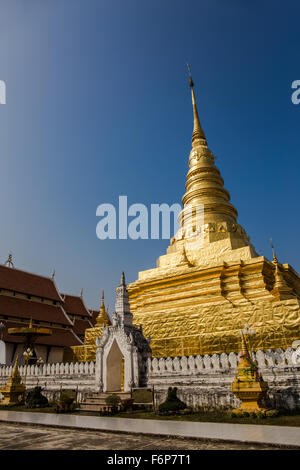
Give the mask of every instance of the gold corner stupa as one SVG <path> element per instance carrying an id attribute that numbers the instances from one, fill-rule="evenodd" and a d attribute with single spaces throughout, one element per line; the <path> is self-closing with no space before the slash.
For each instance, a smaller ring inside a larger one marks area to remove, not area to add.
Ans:
<path id="1" fill-rule="evenodd" d="M 142 323 L 145 336 L 151 336 L 151 345 L 153 356 L 160 357 L 219 353 L 239 350 L 240 329 L 245 322 L 255 328 L 257 333 L 253 341 L 253 349 L 287 348 L 300 336 L 300 277 L 289 264 L 279 264 L 276 257 L 271 261 L 257 254 L 245 230 L 237 221 L 237 209 L 231 204 L 229 192 L 223 187 L 223 180 L 214 162 L 214 156 L 209 148 L 199 119 L 194 92 L 194 85 L 190 75 L 194 125 L 185 193 L 182 199 L 183 206 L 189 205 L 193 210 L 184 207 L 180 215 L 181 228 L 172 239 L 165 255 L 159 257 L 156 268 L 140 272 L 137 281 L 128 286 L 133 322 L 138 325 Z M 196 222 L 197 208 L 202 208 L 201 224 Z"/>
<path id="2" fill-rule="evenodd" d="M 259 411 L 264 412 L 267 410 L 262 406 L 261 401 L 265 396 L 269 388 L 267 382 L 264 381 L 258 371 L 258 367 L 254 362 L 247 346 L 243 332 L 241 332 L 242 342 L 242 346 L 239 363 L 237 369 L 237 373 L 231 385 L 231 390 L 241 401 L 241 406 L 233 411 L 237 413 L 245 411 L 250 412 L 257 412 Z"/>
<path id="3" fill-rule="evenodd" d="M 172 239 L 165 255 L 159 257 L 156 268 L 140 272 L 137 281 L 127 286 L 134 325 L 142 324 L 145 337 L 151 336 L 152 356 L 159 357 L 239 352 L 240 328 L 246 323 L 250 324 L 257 332 L 252 342 L 252 350 L 286 348 L 300 337 L 300 277 L 289 264 L 279 264 L 274 252 L 273 262 L 257 254 L 245 230 L 237 221 L 238 212 L 230 201 L 230 194 L 224 187 L 224 183 L 219 171 L 215 165 L 214 156 L 207 146 L 207 141 L 200 122 L 195 98 L 193 81 L 190 75 L 190 83 L 194 123 L 185 194 L 182 199 L 183 207 L 179 217 L 181 227 Z M 95 328 L 86 330 L 84 346 L 72 347 L 75 360 L 95 360 L 96 350 L 96 337 L 101 336 L 103 326 L 109 318 L 102 303 Z M 198 208 L 201 215 L 199 225 Z"/>
<path id="4" fill-rule="evenodd" d="M 2 405 L 14 405 L 19 403 L 24 399 L 25 391 L 26 391 L 25 387 L 21 382 L 21 378 L 18 367 L 18 356 L 17 356 L 11 375 L 8 380 L 8 382 L 0 391 L 4 398 L 1 402 Z"/>

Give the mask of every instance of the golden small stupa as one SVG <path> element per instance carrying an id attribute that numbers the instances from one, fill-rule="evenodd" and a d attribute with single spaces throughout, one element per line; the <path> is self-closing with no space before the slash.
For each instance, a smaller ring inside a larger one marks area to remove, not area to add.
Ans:
<path id="1" fill-rule="evenodd" d="M 25 391 L 26 391 L 25 387 L 21 382 L 21 378 L 18 367 L 18 356 L 17 356 L 12 372 L 11 376 L 9 377 L 8 382 L 0 391 L 4 398 L 1 402 L 1 404 L 8 405 L 14 405 L 19 403 L 24 400 Z"/>
<path id="2" fill-rule="evenodd" d="M 252 359 L 251 355 L 247 347 L 243 332 L 241 332 L 242 342 L 242 349 L 240 353 L 240 360 L 237 369 L 237 373 L 231 385 L 231 390 L 242 402 L 241 406 L 233 411 L 237 413 L 242 411 L 251 412 L 256 412 L 260 411 L 264 413 L 265 409 L 261 405 L 261 400 L 266 394 L 268 389 L 268 385 L 262 378 L 258 372 L 258 368 Z"/>

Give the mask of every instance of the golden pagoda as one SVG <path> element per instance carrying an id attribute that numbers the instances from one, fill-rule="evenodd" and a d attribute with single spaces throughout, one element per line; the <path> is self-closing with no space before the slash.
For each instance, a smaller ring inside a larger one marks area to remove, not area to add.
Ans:
<path id="1" fill-rule="evenodd" d="M 231 385 L 231 390 L 242 402 L 241 406 L 233 411 L 237 413 L 241 411 L 254 412 L 261 411 L 263 412 L 267 410 L 261 406 L 261 401 L 268 391 L 268 385 L 258 373 L 258 366 L 254 363 L 247 347 L 243 332 L 241 332 L 242 340 L 242 349 L 240 355 L 240 360 L 237 369 L 237 373 Z"/>
<path id="2" fill-rule="evenodd" d="M 289 264 L 280 264 L 274 253 L 273 262 L 257 254 L 245 230 L 237 221 L 238 212 L 230 202 L 230 194 L 224 187 L 224 183 L 219 171 L 215 165 L 214 156 L 207 146 L 207 141 L 199 120 L 194 91 L 194 85 L 190 74 L 190 83 L 194 122 L 186 185 L 186 192 L 182 198 L 183 208 L 179 216 L 181 227 L 172 239 L 165 255 L 159 257 L 156 268 L 140 272 L 137 281 L 127 286 L 130 300 L 130 307 L 135 325 L 142 325 L 145 338 L 150 336 L 153 357 L 159 357 L 238 352 L 241 325 L 248 323 L 254 326 L 257 333 L 253 342 L 253 349 L 288 348 L 300 335 L 300 277 Z M 102 325 L 109 321 L 102 301 L 96 327 L 86 330 L 84 346 L 73 347 L 74 359 L 83 361 L 96 359 L 96 337 L 102 335 Z"/>
<path id="3" fill-rule="evenodd" d="M 96 342 L 96 338 L 102 336 L 103 325 L 107 326 L 111 325 L 110 319 L 104 303 L 104 292 L 102 289 L 102 295 L 100 309 L 99 314 L 96 319 L 96 323 L 94 327 L 85 330 L 84 346 L 76 346 L 72 347 L 72 357 L 70 356 L 67 357 L 68 360 L 87 361 L 94 361 L 96 357 L 96 348 L 97 350 Z"/>
<path id="4" fill-rule="evenodd" d="M 12 372 L 11 376 L 9 377 L 8 382 L 0 391 L 4 398 L 1 402 L 2 405 L 14 405 L 24 400 L 25 390 L 26 392 L 25 386 L 21 382 L 21 377 L 18 368 L 18 356 L 17 356 Z"/>
<path id="5" fill-rule="evenodd" d="M 183 207 L 179 217 L 181 228 L 172 239 L 165 255 L 159 257 L 156 268 L 140 272 L 137 281 L 128 286 L 133 322 L 137 325 L 142 324 L 145 337 L 150 336 L 153 356 L 160 357 L 219 353 L 239 350 L 240 329 L 245 322 L 254 326 L 257 333 L 253 345 L 253 349 L 286 348 L 299 338 L 300 330 L 300 277 L 289 264 L 280 264 L 276 258 L 271 261 L 257 254 L 246 232 L 237 222 L 237 210 L 230 202 L 230 195 L 223 185 L 223 180 L 214 162 L 214 155 L 208 147 L 206 138 L 200 123 L 195 98 L 193 81 L 190 74 L 190 79 L 194 124 L 185 193 L 182 199 Z"/>

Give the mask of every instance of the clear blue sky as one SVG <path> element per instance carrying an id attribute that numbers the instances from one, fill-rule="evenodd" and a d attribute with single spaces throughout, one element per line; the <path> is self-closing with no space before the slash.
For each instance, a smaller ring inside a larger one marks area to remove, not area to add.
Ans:
<path id="1" fill-rule="evenodd" d="M 239 221 L 247 231 L 258 252 L 271 257 L 269 238 L 273 237 L 279 260 L 290 264 L 300 271 L 299 236 L 299 135 L 300 107 L 291 103 L 291 83 L 300 77 L 300 52 L 299 1 L 182 0 L 2 0 L 0 20 L 0 80 L 5 80 L 7 88 L 7 105 L 0 105 L 0 213 L 1 221 L 0 244 L 0 262 L 4 261 L 11 250 L 18 268 L 47 275 L 55 268 L 58 288 L 78 295 L 82 286 L 89 308 L 99 308 L 100 289 L 104 288 L 111 313 L 121 272 L 125 270 L 127 282 L 135 281 L 138 272 L 155 266 L 156 258 L 166 251 L 167 240 L 101 241 L 96 238 L 96 207 L 103 202 L 117 202 L 119 195 L 127 195 L 129 203 L 172 203 L 181 201 L 185 183 L 192 130 L 192 114 L 186 62 L 191 62 L 201 121 L 211 149 L 217 157 L 216 161 L 239 214 Z"/>

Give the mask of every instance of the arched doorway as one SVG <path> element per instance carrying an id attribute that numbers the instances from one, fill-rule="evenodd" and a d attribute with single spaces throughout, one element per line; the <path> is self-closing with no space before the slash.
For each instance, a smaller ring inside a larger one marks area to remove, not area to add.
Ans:
<path id="1" fill-rule="evenodd" d="M 124 388 L 124 357 L 115 339 L 108 354 L 106 363 L 107 379 L 107 386 L 106 388 L 108 392 L 118 391 L 122 391 Z"/>

